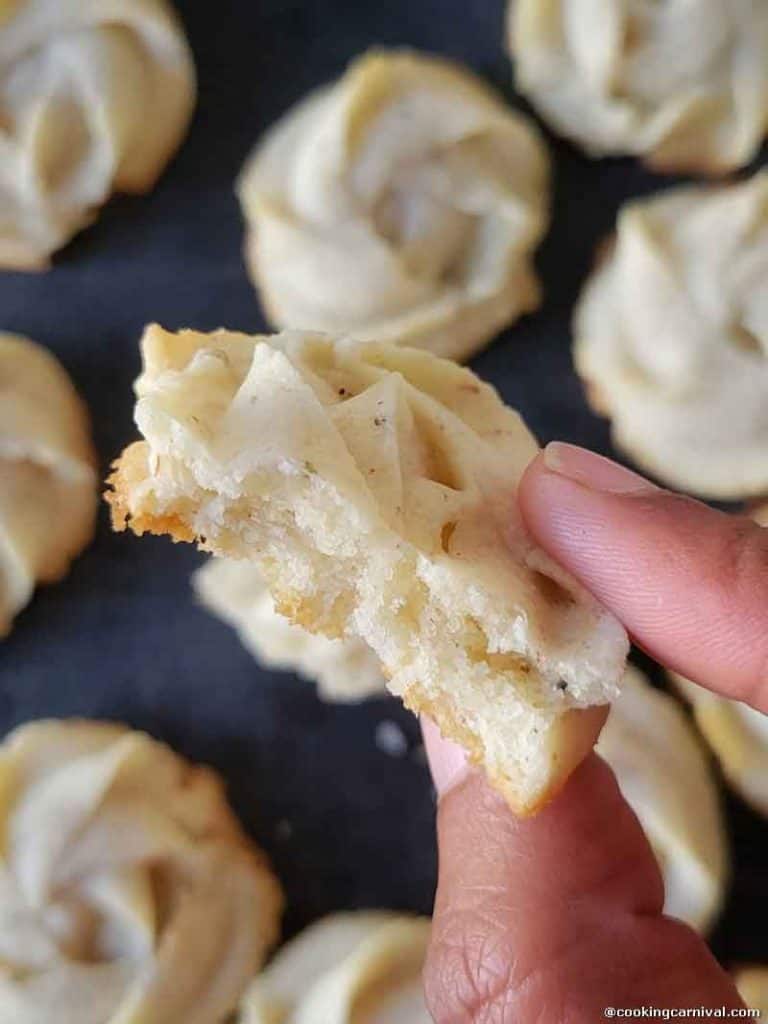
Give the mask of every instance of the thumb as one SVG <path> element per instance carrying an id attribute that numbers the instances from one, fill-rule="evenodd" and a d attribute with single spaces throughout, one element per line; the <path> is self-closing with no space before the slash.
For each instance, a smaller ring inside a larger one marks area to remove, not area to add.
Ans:
<path id="1" fill-rule="evenodd" d="M 426 999 L 436 1024 L 510 1024 L 515 1021 L 590 1024 L 603 1019 L 605 1008 L 743 1007 L 734 987 L 701 940 L 688 926 L 662 915 L 663 885 L 656 862 L 635 816 L 621 796 L 610 769 L 594 754 L 576 771 L 560 795 L 535 818 L 517 819 L 479 773 L 469 769 L 461 749 L 442 739 L 434 724 L 423 722 L 425 740 L 438 796 L 439 881 L 434 914 L 432 941 L 425 971 Z"/>
<path id="2" fill-rule="evenodd" d="M 566 444 L 551 444 L 527 469 L 519 489 L 520 506 L 527 526 L 537 543 L 570 572 L 621 620 L 636 642 L 667 667 L 723 695 L 745 701 L 768 712 L 768 530 L 742 517 L 724 514 L 695 501 L 657 488 L 636 474 L 593 453 Z"/>

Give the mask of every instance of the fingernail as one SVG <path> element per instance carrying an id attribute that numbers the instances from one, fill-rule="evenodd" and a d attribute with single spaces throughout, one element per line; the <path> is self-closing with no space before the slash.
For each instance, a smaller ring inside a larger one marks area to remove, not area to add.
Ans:
<path id="1" fill-rule="evenodd" d="M 469 771 L 469 762 L 465 751 L 457 744 L 443 737 L 435 723 L 425 716 L 421 716 L 421 724 L 432 777 L 439 799 L 465 779 Z"/>
<path id="2" fill-rule="evenodd" d="M 637 494 L 653 492 L 659 490 L 656 486 L 638 474 L 604 457 L 577 446 L 558 442 L 554 442 L 547 445 L 544 451 L 544 465 L 552 472 L 578 483 L 587 488 L 597 492 L 619 494 Z"/>

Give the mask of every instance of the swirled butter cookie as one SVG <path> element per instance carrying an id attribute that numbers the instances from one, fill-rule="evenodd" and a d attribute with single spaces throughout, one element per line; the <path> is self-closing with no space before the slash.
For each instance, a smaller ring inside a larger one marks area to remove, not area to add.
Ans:
<path id="1" fill-rule="evenodd" d="M 729 874 L 727 834 L 716 782 L 698 738 L 678 700 L 652 687 L 640 671 L 630 666 L 622 683 L 620 696 L 613 705 L 596 750 L 612 766 L 622 793 L 636 814 L 656 855 L 665 883 L 665 913 L 684 920 L 701 932 L 707 932 L 722 908 Z"/>
<path id="2" fill-rule="evenodd" d="M 538 306 L 541 294 L 531 259 L 548 221 L 548 161 L 544 146 L 533 126 L 468 70 L 449 61 L 406 51 L 374 51 L 357 60 L 337 82 L 312 94 L 269 131 L 245 166 L 237 189 L 248 225 L 247 260 L 269 318 L 275 326 L 353 334 L 361 340 L 391 341 L 427 348 L 442 356 L 466 359 L 512 321 Z"/>
<path id="3" fill-rule="evenodd" d="M 10 630 L 15 615 L 29 602 L 36 584 L 54 582 L 65 575 L 72 560 L 92 538 L 97 502 L 95 459 L 91 443 L 87 413 L 64 369 L 48 351 L 25 338 L 0 333 L 0 638 Z"/>
<path id="4" fill-rule="evenodd" d="M 380 911 L 361 911 L 331 915 L 315 923 L 286 945 L 253 984 L 242 1005 L 240 1024 L 432 1024 L 424 1000 L 421 977 L 430 931 L 430 919 Z"/>
<path id="5" fill-rule="evenodd" d="M 510 0 L 510 42 L 519 87 L 555 129 L 579 143 L 590 155 L 638 155 L 657 171 L 719 174 L 747 165 L 757 153 L 768 128 L 768 6 L 761 0 L 590 0 Z"/>
<path id="6" fill-rule="evenodd" d="M 243 644 L 261 664 L 269 668 L 290 670 L 317 684 L 320 696 L 330 701 L 351 702 L 387 692 L 385 679 L 378 659 L 368 645 L 358 639 L 329 639 L 294 625 L 276 611 L 271 594 L 258 569 L 250 562 L 213 558 L 193 576 L 193 585 L 200 600 L 206 607 L 236 629 Z"/>
<path id="7" fill-rule="evenodd" d="M 281 900 L 279 888 L 260 852 L 246 839 L 228 806 L 220 782 L 211 770 L 188 764 L 162 744 L 119 725 L 73 720 L 32 722 L 11 733 L 0 747 L 3 849 L 0 858 L 0 1020 L 24 1024 L 225 1024 L 276 936 Z"/>
<path id="8" fill-rule="evenodd" d="M 332 638 L 358 638 L 370 646 L 381 661 L 391 688 L 413 709 L 431 714 L 445 733 L 463 743 L 519 812 L 532 812 L 552 795 L 593 745 L 623 670 L 628 640 L 620 625 L 534 544 L 524 529 L 516 502 L 517 482 L 538 448 L 519 416 L 469 370 L 415 349 L 298 332 L 255 338 L 229 332 L 171 334 L 153 325 L 143 340 L 144 371 L 137 384 L 136 421 L 145 440 L 129 446 L 115 466 L 110 494 L 115 528 L 162 533 L 197 543 L 214 554 L 253 562 L 269 586 L 278 611 L 299 625 Z"/>
<path id="9" fill-rule="evenodd" d="M 762 1016 L 758 1019 L 768 1019 L 768 966 L 764 965 L 743 966 L 734 972 L 734 977 L 739 993 L 744 1001 L 749 1007 L 760 1011 Z"/>
<path id="10" fill-rule="evenodd" d="M 768 715 L 738 701 L 721 697 L 670 671 L 670 679 L 691 704 L 695 720 L 702 734 L 719 761 L 725 776 L 736 792 L 758 812 L 768 817 Z"/>
<path id="11" fill-rule="evenodd" d="M 16 0 L 0 18 L 0 268 L 43 269 L 53 254 L 89 223 L 112 192 L 141 193 L 150 189 L 179 145 L 191 116 L 195 92 L 193 63 L 183 32 L 170 5 L 163 0 Z"/>
<path id="12" fill-rule="evenodd" d="M 611 418 L 615 443 L 667 483 L 705 497 L 731 499 L 762 496 L 768 489 L 768 173 L 762 172 L 745 182 L 718 189 L 685 187 L 626 205 L 620 215 L 615 243 L 604 256 L 586 286 L 574 319 L 575 364 L 595 408 Z"/>

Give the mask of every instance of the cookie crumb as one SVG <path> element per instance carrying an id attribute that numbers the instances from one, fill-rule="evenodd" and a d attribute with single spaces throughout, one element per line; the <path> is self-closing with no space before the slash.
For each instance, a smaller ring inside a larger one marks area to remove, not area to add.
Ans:
<path id="1" fill-rule="evenodd" d="M 274 832 L 277 840 L 283 842 L 287 841 L 293 836 L 293 824 L 287 819 L 283 818 L 276 823 Z"/>
<path id="2" fill-rule="evenodd" d="M 402 729 L 394 720 L 385 719 L 377 724 L 375 732 L 375 742 L 380 751 L 392 757 L 404 757 L 408 752 L 409 747 L 408 741 Z"/>

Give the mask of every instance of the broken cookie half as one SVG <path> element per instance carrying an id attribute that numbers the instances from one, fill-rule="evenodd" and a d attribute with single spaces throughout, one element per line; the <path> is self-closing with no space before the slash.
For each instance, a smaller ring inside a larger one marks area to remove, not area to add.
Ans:
<path id="1" fill-rule="evenodd" d="M 534 544 L 523 527 L 516 501 L 517 482 L 538 448 L 519 416 L 470 371 L 420 350 L 299 332 L 257 338 L 227 331 L 170 333 L 150 325 L 142 342 L 144 369 L 137 383 L 136 423 L 145 439 L 128 447 L 115 465 L 109 499 L 115 529 L 168 534 L 224 557 L 246 560 L 257 566 L 271 590 L 278 611 L 300 626 L 333 638 L 357 637 L 369 644 L 382 663 L 391 688 L 411 709 L 431 715 L 445 735 L 463 744 L 518 813 L 532 813 L 552 796 L 594 744 L 623 671 L 628 644 L 623 628 Z"/>

